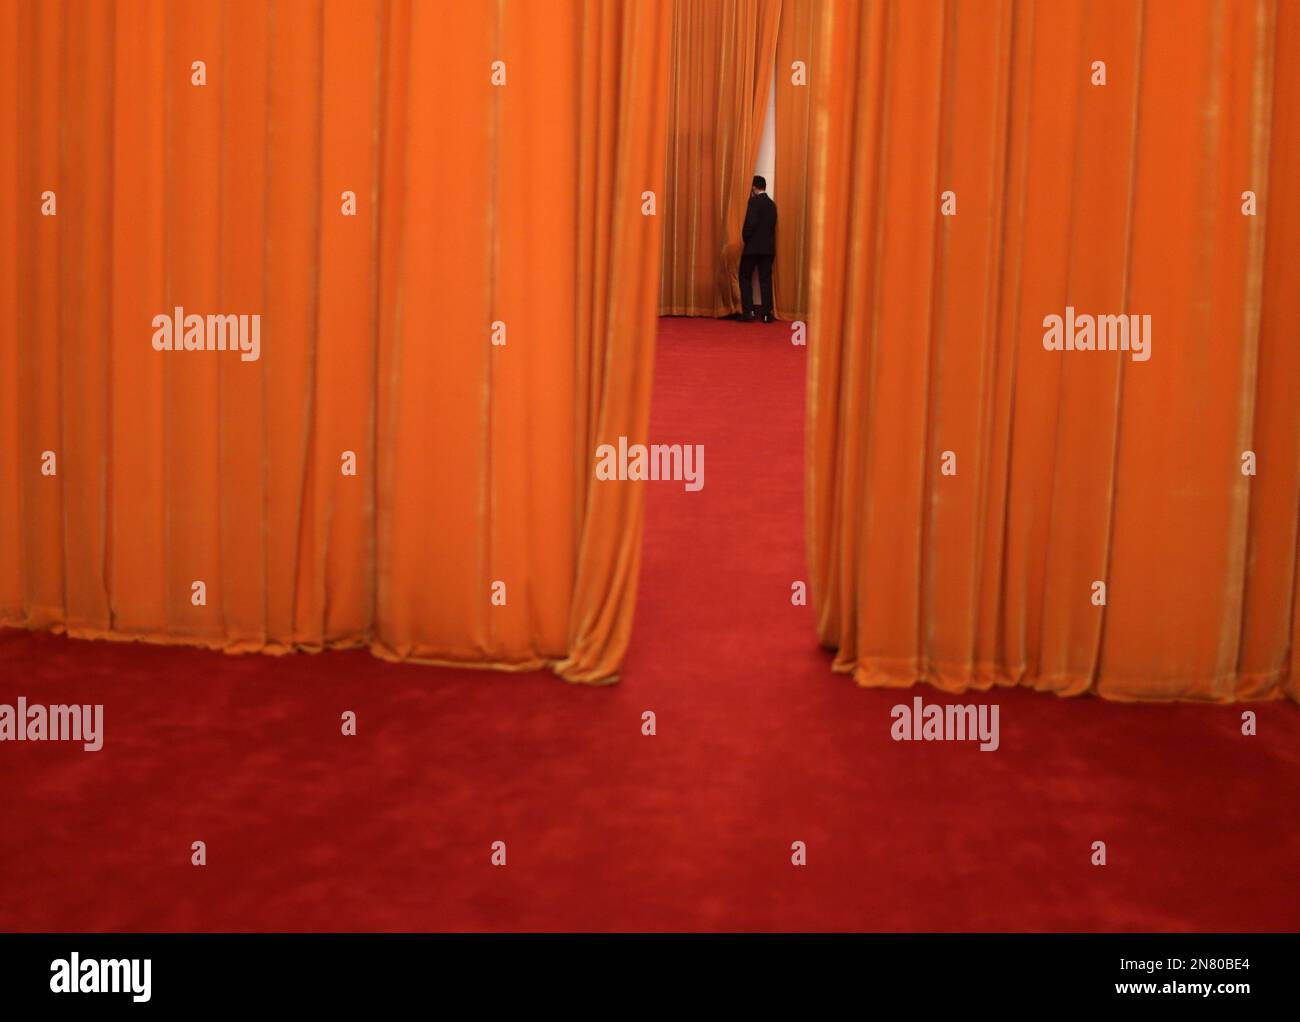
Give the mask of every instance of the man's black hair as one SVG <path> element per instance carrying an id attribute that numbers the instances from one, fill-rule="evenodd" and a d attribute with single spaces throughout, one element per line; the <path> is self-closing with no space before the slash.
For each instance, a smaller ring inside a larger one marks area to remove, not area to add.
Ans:
<path id="1" fill-rule="evenodd" d="M 756 188 L 761 191 L 766 191 L 766 181 L 763 176 L 755 175 L 752 181 L 752 187 Z"/>

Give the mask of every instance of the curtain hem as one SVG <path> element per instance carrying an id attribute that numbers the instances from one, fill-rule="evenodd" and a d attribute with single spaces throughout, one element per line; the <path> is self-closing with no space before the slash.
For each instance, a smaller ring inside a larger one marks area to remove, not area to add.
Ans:
<path id="1" fill-rule="evenodd" d="M 617 673 L 606 676 L 588 676 L 568 669 L 565 658 L 534 658 L 516 661 L 503 660 L 489 661 L 402 655 L 372 638 L 332 639 L 317 643 L 270 641 L 251 639 L 222 640 L 182 634 L 156 635 L 129 631 L 89 628 L 59 624 L 51 626 L 31 625 L 9 619 L 0 619 L 0 628 L 64 636 L 79 641 L 102 641 L 206 649 L 234 656 L 247 654 L 281 656 L 366 648 L 375 657 L 386 662 L 448 668 L 463 668 L 511 673 L 551 671 L 556 677 L 571 684 L 604 687 L 617 684 L 622 677 Z"/>

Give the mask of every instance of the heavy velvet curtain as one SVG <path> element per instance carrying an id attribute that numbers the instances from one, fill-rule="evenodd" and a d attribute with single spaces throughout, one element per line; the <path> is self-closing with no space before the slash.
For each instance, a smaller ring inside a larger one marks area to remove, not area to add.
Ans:
<path id="1" fill-rule="evenodd" d="M 384 657 L 524 669 L 549 664 L 570 681 L 611 681 L 628 639 L 639 556 L 643 496 L 634 484 L 592 481 L 595 445 L 643 435 L 648 418 L 660 217 L 642 215 L 643 191 L 662 192 L 670 8 L 653 0 L 462 3 L 395 0 L 340 2 L 90 2 L 58 6 L 0 0 L 0 624 L 74 634 L 271 652 L 368 643 Z M 179 307 L 192 314 L 260 314 L 260 359 L 246 361 L 227 351 L 154 351 L 151 318 Z"/>
<path id="2" fill-rule="evenodd" d="M 673 14 L 665 182 L 661 213 L 664 220 L 659 310 L 661 315 L 723 316 L 741 311 L 737 274 L 741 250 L 741 231 L 766 113 L 782 0 L 672 0 Z"/>
<path id="3" fill-rule="evenodd" d="M 950 692 L 1017 683 L 1065 695 L 1091 691 L 1117 700 L 1297 697 L 1297 522 L 1300 518 L 1299 279 L 1294 266 L 1299 245 L 1300 5 L 1269 0 L 904 2 L 829 3 L 818 29 L 822 55 L 814 74 L 816 151 L 809 397 L 809 539 L 814 602 L 821 641 L 837 650 L 835 666 L 865 685 L 910 685 L 922 679 Z M 1045 349 L 1046 316 L 1149 314 L 1150 360 L 1122 351 Z M 944 216 L 943 192 L 957 204 Z"/>

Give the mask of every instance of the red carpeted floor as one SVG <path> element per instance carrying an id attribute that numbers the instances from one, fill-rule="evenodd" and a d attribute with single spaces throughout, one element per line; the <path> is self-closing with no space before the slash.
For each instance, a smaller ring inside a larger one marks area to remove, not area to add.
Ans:
<path id="1" fill-rule="evenodd" d="M 706 444 L 706 485 L 698 494 L 671 483 L 651 484 L 636 634 L 621 686 L 574 688 L 548 677 L 390 665 L 361 652 L 272 658 L 0 632 L 0 701 L 105 702 L 106 748 L 92 755 L 59 743 L 0 744 L 0 930 L 698 930 L 1057 930 L 1296 929 L 1300 924 L 1300 708 L 1258 703 L 1259 736 L 1240 736 L 1240 708 L 1194 705 L 1126 705 L 1001 690 L 1001 749 L 985 754 L 966 744 L 891 742 L 889 708 L 913 693 L 857 689 L 814 645 L 809 610 L 790 606 L 790 582 L 804 577 L 802 450 L 804 349 L 789 345 L 787 327 L 665 319 L 656 372 L 652 440 Z M 358 738 L 338 734 L 343 709 L 359 713 Z M 492 841 L 507 841 L 508 866 L 489 865 Z M 209 865 L 190 866 L 190 843 L 205 840 Z M 1090 866 L 1090 844 L 1107 842 L 1109 865 Z M 807 842 L 808 866 L 789 864 L 793 840 Z M 642 711 L 657 713 L 658 735 L 641 736 Z"/>

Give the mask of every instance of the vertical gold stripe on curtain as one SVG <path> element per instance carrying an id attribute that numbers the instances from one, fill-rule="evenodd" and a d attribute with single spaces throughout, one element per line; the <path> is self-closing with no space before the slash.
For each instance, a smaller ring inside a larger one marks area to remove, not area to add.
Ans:
<path id="1" fill-rule="evenodd" d="M 822 12 L 816 39 L 825 46 L 813 87 L 815 136 L 809 389 L 809 543 L 818 634 L 861 685 L 908 685 L 925 680 L 949 692 L 1013 683 L 1069 695 L 1092 690 L 1108 698 L 1225 700 L 1293 695 L 1300 410 L 1288 397 L 1300 375 L 1292 343 L 1300 283 L 1280 265 L 1299 238 L 1295 202 L 1277 183 L 1294 173 L 1295 90 L 1296 15 L 1270 0 L 1231 7 L 1205 0 L 1174 6 L 1119 1 L 840 3 Z M 1086 315 L 1151 315 L 1152 359 L 1138 363 L 1126 352 L 1044 351 L 1044 318 L 1071 306 Z M 1242 216 L 1242 191 L 1260 195 L 1259 217 Z M 1108 83 L 1092 85 L 1092 60 L 1105 58 Z M 1241 473 L 1245 449 L 1260 457 L 1258 476 Z M 941 193 L 955 193 L 956 216 L 940 216 Z M 1106 582 L 1106 605 L 1093 604 L 1093 582 Z M 946 451 L 956 456 L 956 475 L 940 472 Z"/>
<path id="2" fill-rule="evenodd" d="M 397 414 L 401 404 L 385 396 L 396 394 L 401 378 L 398 372 L 407 288 L 405 256 L 410 217 L 380 217 L 378 227 L 378 257 L 379 295 L 376 330 L 376 380 L 375 403 L 376 456 L 375 595 L 373 630 L 392 636 L 410 632 L 410 619 L 406 601 L 398 598 L 391 573 L 378 567 L 394 559 L 398 504 L 396 498 L 399 459 L 385 450 L 386 437 L 398 435 Z M 411 41 L 409 0 L 393 0 L 385 5 L 381 32 L 384 43 L 381 78 L 379 191 L 382 209 L 393 204 L 401 209 L 406 204 L 407 184 L 403 157 L 409 132 L 410 55 Z M 409 645 L 396 645 L 391 638 L 379 654 L 398 659 L 409 654 Z M 442 523 L 429 520 L 418 538 Z"/>
<path id="3" fill-rule="evenodd" d="M 112 295 L 109 240 L 112 232 L 112 181 L 101 163 L 101 154 L 110 151 L 113 95 L 111 85 L 113 77 L 113 11 L 106 2 L 83 7 L 84 31 L 67 33 L 62 44 L 66 71 L 63 99 L 63 123 L 60 135 L 60 175 L 75 176 L 81 196 L 76 216 L 58 216 L 61 271 L 60 291 L 85 291 L 87 301 L 69 306 L 60 316 L 62 423 L 60 441 L 68 483 L 63 528 L 67 626 L 72 631 L 101 628 L 108 617 L 108 593 L 102 576 L 107 543 L 105 511 L 108 491 L 104 457 L 109 412 L 108 375 L 110 351 L 106 327 Z M 66 440 L 80 435 L 89 442 L 70 446 Z"/>
<path id="4" fill-rule="evenodd" d="M 219 248 L 219 294 L 221 310 L 250 313 L 267 311 L 266 271 L 268 226 L 274 216 L 268 188 L 268 99 L 271 11 L 254 0 L 245 0 L 222 7 L 220 80 L 206 87 L 219 89 L 222 104 L 219 158 L 222 187 Z M 264 441 L 269 428 L 268 389 L 265 371 L 228 357 L 218 365 L 220 405 L 218 526 L 221 538 L 221 603 L 228 649 L 257 650 L 277 647 L 284 639 L 271 631 L 266 612 L 269 581 L 268 533 L 264 525 L 267 471 Z M 137 353 L 128 342 L 130 324 L 118 325 L 117 344 L 124 356 L 145 361 L 154 352 Z M 124 438 L 120 456 L 131 457 L 132 448 L 129 438 Z M 263 330 L 263 348 L 269 348 L 269 331 Z"/>
<path id="5" fill-rule="evenodd" d="M 674 0 L 672 28 L 665 181 L 659 209 L 664 223 L 659 309 L 661 315 L 721 316 L 741 311 L 737 274 L 741 247 L 740 234 L 764 123 L 781 11 L 781 0 Z"/>
<path id="6" fill-rule="evenodd" d="M 18 301 L 16 359 L 19 402 L 19 447 L 32 459 L 61 448 L 60 403 L 58 399 L 61 307 L 58 298 L 60 243 L 58 221 L 38 216 L 34 208 L 28 216 L 18 216 Z M 19 111 L 18 188 L 13 201 L 26 194 L 38 203 L 47 191 L 57 191 L 60 172 L 58 144 L 62 97 L 59 76 L 63 25 L 58 18 L 48 18 L 35 5 L 19 4 L 15 13 L 19 27 L 18 102 Z M 63 627 L 65 595 L 62 538 L 63 490 L 58 486 L 40 485 L 48 479 L 36 473 L 36 463 L 20 466 L 21 520 L 25 539 L 22 562 L 23 610 L 36 627 Z"/>
<path id="7" fill-rule="evenodd" d="M 321 13 L 319 4 L 273 3 L 269 5 L 267 86 L 270 118 L 266 152 L 268 218 L 264 269 L 265 309 L 263 325 L 268 342 L 263 353 L 263 378 L 267 401 L 264 438 L 267 547 L 267 626 L 271 636 L 285 636 L 291 644 L 304 641 L 300 608 L 310 614 L 309 545 L 318 509 L 303 497 L 310 491 L 312 410 L 311 399 L 314 352 L 316 241 L 319 188 L 319 81 Z"/>
<path id="8" fill-rule="evenodd" d="M 325 510 L 316 518 L 312 642 L 335 645 L 357 641 L 369 631 L 373 606 L 375 435 L 375 308 L 372 296 L 377 285 L 373 244 L 376 229 L 378 100 L 377 73 L 379 59 L 381 3 L 375 0 L 347 4 L 324 3 L 323 16 L 320 114 L 319 257 L 316 318 L 317 350 L 314 427 L 316 446 L 313 504 Z M 340 460 L 344 451 L 356 453 L 358 476 L 344 477 Z M 339 216 L 345 190 L 356 193 L 357 217 Z"/>
<path id="9" fill-rule="evenodd" d="M 517 668 L 554 664 L 571 681 L 612 681 L 629 638 L 643 506 L 635 484 L 591 484 L 595 444 L 608 436 L 643 436 L 648 416 L 660 220 L 640 215 L 641 192 L 662 187 L 670 9 L 659 2 L 453 5 L 374 0 L 346 4 L 199 0 L 189 4 L 92 2 L 46 9 L 0 0 L 0 84 L 17 100 L 0 110 L 0 278 L 0 516 L 0 623 L 100 636 L 272 652 L 370 643 L 380 656 Z M 235 352 L 153 351 L 151 320 L 179 308 L 187 315 L 261 315 L 261 358 L 246 363 Z M 44 190 L 57 191 L 58 216 L 40 215 Z M 58 455 L 58 475 L 40 474 L 44 450 Z M 495 59 L 507 62 L 508 85 L 491 84 Z M 491 345 L 493 322 L 506 324 L 507 345 Z M 507 586 L 504 605 L 490 602 L 496 580 Z M 205 583 L 206 603 L 192 600 L 192 583 Z M 207 83 L 190 80 L 201 59 Z"/>
<path id="10" fill-rule="evenodd" d="M 18 452 L 24 450 L 22 417 L 20 413 L 19 344 L 21 311 L 18 300 L 20 281 L 18 254 L 20 235 L 17 198 L 23 176 L 20 167 L 24 149 L 20 142 L 21 101 L 20 77 L 18 64 L 20 33 L 17 0 L 0 0 L 0 95 L 13 96 L 13 102 L 0 103 L 0 187 L 0 624 L 24 619 L 25 565 L 23 495 L 26 481 Z"/>
<path id="11" fill-rule="evenodd" d="M 494 411 L 505 403 L 496 401 L 496 364 L 491 345 L 481 345 L 478 361 L 482 367 L 481 406 L 481 436 L 479 517 L 485 527 L 479 528 L 479 589 L 495 586 L 501 574 L 496 567 L 498 520 L 498 477 L 494 460 L 494 440 L 498 427 Z M 503 93 L 498 87 L 490 91 L 488 163 L 485 228 L 487 261 L 484 300 L 484 317 L 489 323 L 497 321 L 497 308 L 502 308 L 501 321 L 509 323 L 504 288 L 499 288 L 497 278 L 500 265 L 502 193 Z M 480 644 L 490 659 L 501 659 L 501 644 L 497 641 L 498 617 L 488 600 L 479 600 L 477 609 Z M 494 57 L 512 64 L 515 53 L 505 45 L 503 26 L 503 0 L 496 0 L 491 5 L 490 49 Z M 518 615 L 513 615 L 512 624 L 518 625 Z"/>
<path id="12" fill-rule="evenodd" d="M 154 352 L 142 336 L 154 314 L 168 314 L 163 292 L 164 190 L 164 92 L 168 81 L 164 61 L 164 11 L 160 0 L 130 9 L 115 6 L 116 75 L 112 164 L 113 198 L 112 363 L 109 467 L 112 503 L 107 512 L 109 536 L 108 585 L 111 594 L 113 630 L 131 636 L 167 634 L 168 593 L 164 575 L 164 526 L 161 451 L 164 422 L 161 398 L 169 353 Z M 260 309 L 260 299 L 249 311 Z"/>
<path id="13" fill-rule="evenodd" d="M 215 4 L 165 5 L 164 96 L 165 132 L 163 222 L 164 303 L 157 311 L 178 307 L 201 316 L 219 310 L 220 166 L 211 143 L 221 132 L 221 88 L 192 86 L 186 71 L 193 59 L 206 59 L 214 78 L 220 67 L 221 15 Z M 164 361 L 161 443 L 163 492 L 166 607 L 171 634 L 191 635 L 207 645 L 219 645 L 224 632 L 221 609 L 226 602 L 220 566 L 220 533 L 210 523 L 219 501 L 218 431 L 204 425 L 220 421 L 217 359 L 186 353 L 157 353 L 146 347 L 146 353 Z M 207 605 L 197 606 L 189 596 L 193 580 L 205 582 Z M 267 317 L 263 324 L 270 333 L 276 327 Z M 296 175 L 300 186 L 306 175 Z"/>

